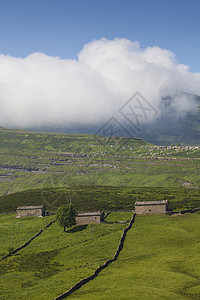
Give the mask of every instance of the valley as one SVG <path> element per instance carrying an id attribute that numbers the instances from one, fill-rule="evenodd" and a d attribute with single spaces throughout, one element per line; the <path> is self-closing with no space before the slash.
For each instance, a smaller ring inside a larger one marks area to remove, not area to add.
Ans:
<path id="1" fill-rule="evenodd" d="M 109 138 L 91 135 L 78 135 L 47 133 L 36 133 L 20 130 L 11 130 L 0 128 L 0 147 L 1 151 L 0 160 L 0 196 L 31 189 L 56 188 L 85 185 L 133 187 L 181 187 L 185 185 L 194 188 L 200 188 L 200 183 L 199 172 L 200 146 L 154 146 L 138 138 L 119 138 L 115 137 Z"/>

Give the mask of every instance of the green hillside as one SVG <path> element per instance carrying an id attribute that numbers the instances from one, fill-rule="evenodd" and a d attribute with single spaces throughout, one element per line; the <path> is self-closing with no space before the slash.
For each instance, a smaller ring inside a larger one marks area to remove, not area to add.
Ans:
<path id="1" fill-rule="evenodd" d="M 55 223 L 47 229 L 27 247 L 15 255 L 0 262 L 0 299 L 24 299 L 52 300 L 85 276 L 89 276 L 94 270 L 106 260 L 112 257 L 118 245 L 123 229 L 126 225 L 118 224 L 94 224 L 91 226 L 83 226 L 74 228 L 64 233 L 62 229 Z M 0 252 L 1 256 L 7 253 L 9 248 L 12 244 L 12 235 L 13 237 L 13 244 L 15 248 L 38 232 L 39 226 L 43 227 L 45 224 L 45 218 L 24 218 L 16 219 L 15 215 L 0 215 Z M 47 221 L 51 220 L 51 217 L 47 217 Z M 130 218 L 130 214 L 127 214 L 128 218 Z"/>
<path id="2" fill-rule="evenodd" d="M 124 299 L 130 300 L 134 299 L 153 300 L 157 300 L 164 299 L 168 300 L 177 299 L 183 300 L 196 299 L 200 299 L 200 276 L 199 272 L 200 264 L 199 228 L 200 224 L 200 215 L 188 215 L 181 218 L 157 216 L 144 216 L 136 217 L 133 227 L 128 233 L 123 250 L 120 255 L 118 260 L 102 272 L 99 276 L 76 292 L 69 296 L 69 299 L 78 300 L 91 300 L 95 299 L 99 300 Z"/>
<path id="3" fill-rule="evenodd" d="M 138 138 L 108 138 L 91 135 L 78 135 L 47 133 L 35 133 L 22 130 L 15 130 L 0 128 L 0 196 L 7 195 L 17 192 L 26 190 L 52 188 L 67 188 L 77 186 L 86 186 L 141 187 L 185 187 L 196 189 L 200 187 L 199 165 L 200 153 L 200 146 L 165 146 L 161 147 L 152 145 Z"/>
<path id="4" fill-rule="evenodd" d="M 138 200 L 143 201 L 147 200 L 151 201 L 160 200 L 168 200 L 170 204 L 169 208 L 175 210 L 182 210 L 200 207 L 200 189 L 180 188 L 173 187 L 169 188 L 165 187 L 125 187 L 103 186 L 82 186 L 78 186 L 63 188 L 58 188 L 36 189 L 24 191 L 0 197 L 0 212 L 15 212 L 17 207 L 20 206 L 37 205 L 44 204 L 50 212 L 54 212 L 60 205 L 72 202 L 78 211 L 88 211 L 105 210 L 109 211 L 122 210 L 134 210 L 134 202 Z"/>
<path id="5" fill-rule="evenodd" d="M 199 299 L 200 291 L 200 278 L 199 271 L 200 265 L 199 236 L 200 214 L 188 214 L 181 217 L 171 216 L 136 216 L 135 222 L 127 234 L 123 248 L 117 260 L 111 264 L 105 269 L 93 280 L 74 293 L 70 295 L 68 299 L 97 299 L 101 300 L 124 299 L 142 299 L 146 300 L 175 299 L 185 300 L 194 299 Z M 108 259 L 112 258 L 118 246 L 125 224 L 95 224 L 74 228 L 65 233 L 55 222 L 25 248 L 12 256 L 0 261 L 0 299 L 11 299 L 52 300 L 69 289 L 77 282 L 91 274 Z M 46 224 L 46 218 L 22 218 L 18 219 L 13 215 L 0 215 L 0 256 L 5 255 L 11 246 L 17 247 L 34 235 Z M 123 220 L 130 219 L 130 213 L 111 213 L 108 220 Z M 51 221 L 53 216 L 47 217 L 47 222 Z"/>

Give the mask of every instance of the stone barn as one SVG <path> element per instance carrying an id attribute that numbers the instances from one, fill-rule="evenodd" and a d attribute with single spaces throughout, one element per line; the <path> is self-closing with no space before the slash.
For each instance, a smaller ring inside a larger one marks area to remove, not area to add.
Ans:
<path id="1" fill-rule="evenodd" d="M 155 214 L 166 214 L 168 210 L 168 202 L 167 200 L 164 200 L 160 201 L 136 201 L 135 204 L 135 213 L 138 215 Z"/>
<path id="2" fill-rule="evenodd" d="M 96 211 L 98 212 L 82 212 L 78 213 L 77 217 L 76 218 L 76 225 L 86 225 L 92 223 L 102 223 L 100 222 L 104 221 L 104 212 Z"/>
<path id="3" fill-rule="evenodd" d="M 20 217 L 29 217 L 31 216 L 44 217 L 46 213 L 46 210 L 44 205 L 40 205 L 36 206 L 19 206 L 17 209 L 17 215 L 18 219 Z"/>

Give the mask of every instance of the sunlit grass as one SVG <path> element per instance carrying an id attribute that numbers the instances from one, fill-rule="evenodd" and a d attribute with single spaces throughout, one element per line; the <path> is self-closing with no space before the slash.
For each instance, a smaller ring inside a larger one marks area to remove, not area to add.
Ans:
<path id="1" fill-rule="evenodd" d="M 118 260 L 106 269 L 95 279 L 70 296 L 69 299 L 92 299 L 105 299 L 109 300 L 114 299 L 143 299 L 148 300 L 153 299 L 157 300 L 164 299 L 200 299 L 200 276 L 199 272 L 200 266 L 200 237 L 199 233 L 200 223 L 200 215 L 184 215 L 183 217 L 161 216 L 137 216 L 134 224 L 132 228 L 128 233 L 123 250 L 120 255 Z"/>
<path id="2" fill-rule="evenodd" d="M 87 226 L 75 227 L 65 233 L 57 224 L 54 224 L 48 228 L 27 247 L 11 257 L 0 262 L 0 299 L 15 299 L 52 299 L 64 292 L 78 281 L 92 274 L 96 268 L 102 264 L 108 259 L 112 258 L 118 245 L 123 229 L 126 225 L 114 224 L 94 224 Z M 16 233 L 16 237 L 24 242 L 30 238 L 32 226 L 32 235 L 35 235 L 36 228 L 43 226 L 44 219 L 38 218 L 24 218 L 24 225 L 21 228 L 20 232 Z M 1 229 L 2 242 L 5 242 L 5 247 L 10 244 L 11 238 L 11 234 L 13 226 L 20 226 L 23 221 L 22 219 L 14 219 L 14 216 L 3 216 L 4 224 Z"/>

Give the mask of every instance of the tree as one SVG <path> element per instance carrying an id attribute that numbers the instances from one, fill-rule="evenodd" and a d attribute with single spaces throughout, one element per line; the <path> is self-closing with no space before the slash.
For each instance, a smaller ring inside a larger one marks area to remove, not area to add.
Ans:
<path id="1" fill-rule="evenodd" d="M 67 228 L 74 226 L 72 225 L 76 225 L 76 219 L 77 213 L 72 204 L 68 204 L 70 205 L 64 205 L 58 208 L 58 210 L 56 212 L 56 220 L 60 226 L 64 228 L 64 233 L 67 226 Z"/>

